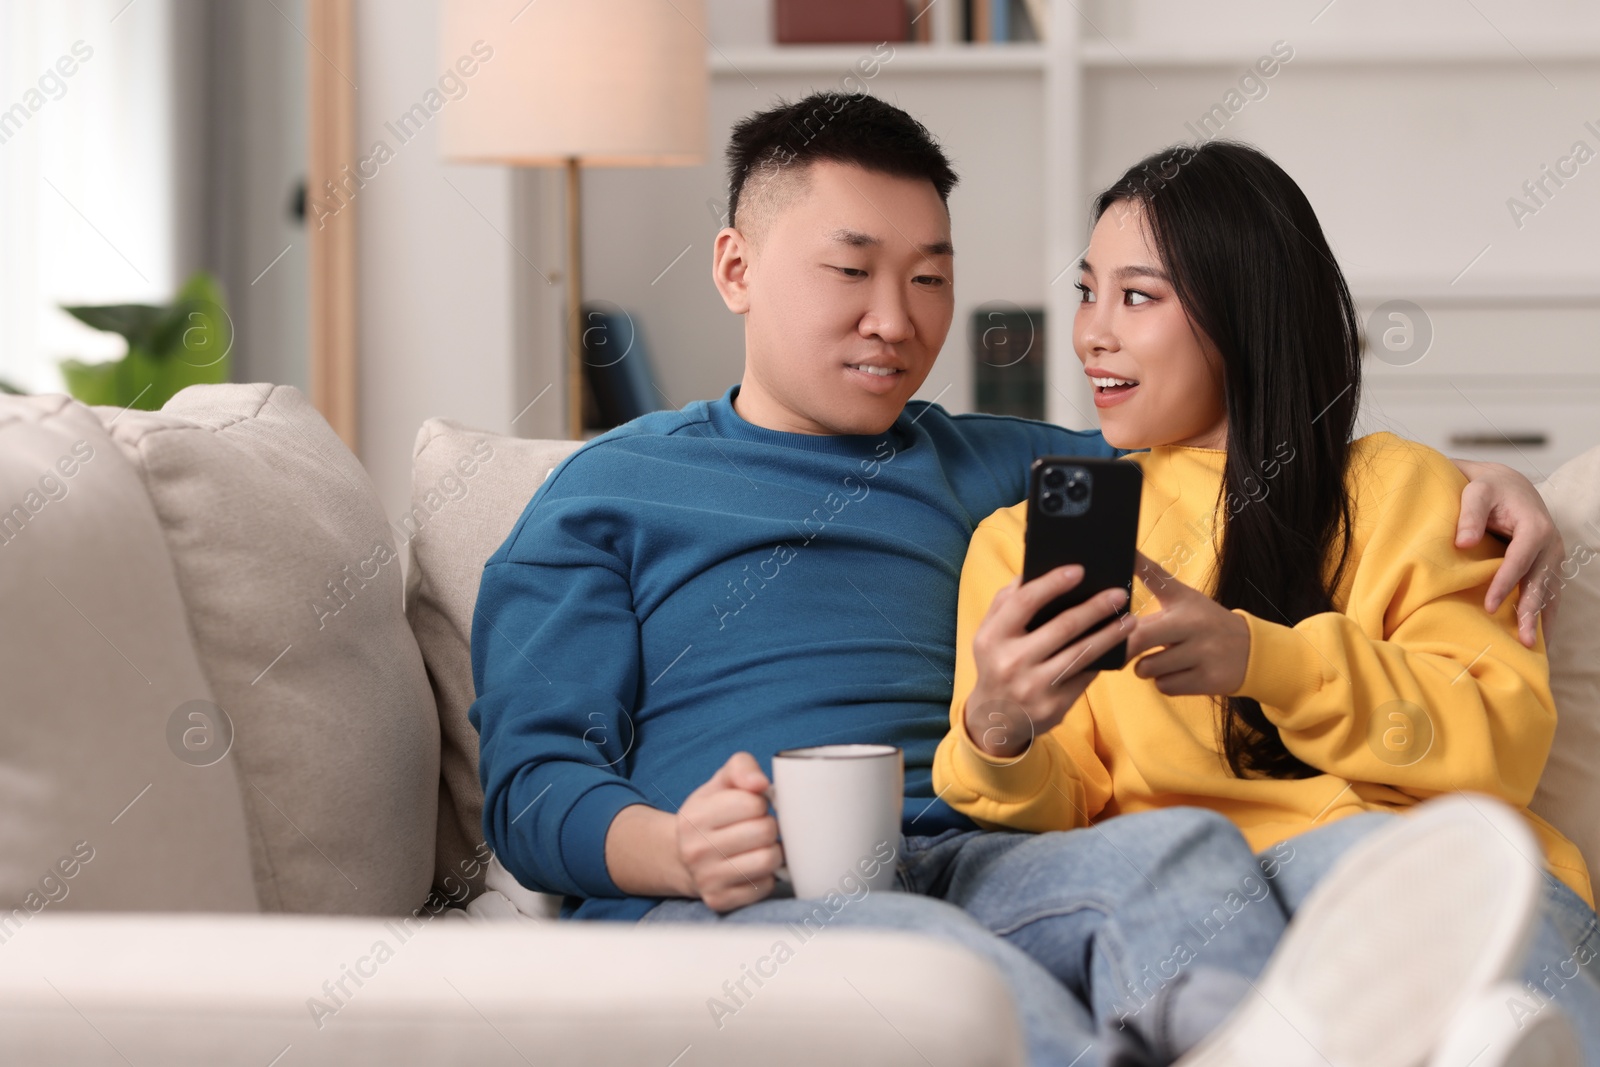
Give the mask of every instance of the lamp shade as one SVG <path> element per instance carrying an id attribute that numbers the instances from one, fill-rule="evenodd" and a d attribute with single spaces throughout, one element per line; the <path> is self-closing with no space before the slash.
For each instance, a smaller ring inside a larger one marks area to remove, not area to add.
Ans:
<path id="1" fill-rule="evenodd" d="M 534 166 L 557 165 L 574 158 L 589 166 L 693 165 L 702 162 L 706 150 L 708 77 L 703 0 L 444 0 L 441 40 L 445 67 L 454 69 L 463 56 L 479 59 L 467 93 L 443 109 L 439 144 L 446 159 Z"/>

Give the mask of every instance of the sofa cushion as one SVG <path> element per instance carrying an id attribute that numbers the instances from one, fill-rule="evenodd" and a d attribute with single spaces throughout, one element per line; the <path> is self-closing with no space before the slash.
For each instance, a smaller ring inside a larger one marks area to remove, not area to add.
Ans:
<path id="1" fill-rule="evenodd" d="M 482 833 L 483 794 L 478 774 L 478 734 L 466 717 L 475 698 L 470 655 L 472 624 L 484 562 L 504 541 L 540 483 L 559 462 L 582 443 L 577 441 L 523 439 L 471 429 L 436 417 L 421 426 L 414 447 L 412 510 L 395 524 L 409 540 L 411 559 L 407 580 L 407 612 L 428 669 L 439 716 L 441 739 L 440 817 L 435 886 L 451 900 L 469 899 L 482 891 L 487 854 Z"/>
<path id="2" fill-rule="evenodd" d="M 142 475 L 169 546 L 203 668 L 235 729 L 235 749 L 249 821 L 256 882 L 263 910 L 353 914 L 407 914 L 426 898 L 431 881 L 437 811 L 438 725 L 420 654 L 404 615 L 402 564 L 382 507 L 365 470 L 301 393 L 289 386 L 230 384 L 187 387 L 157 412 L 128 411 L 117 417 L 111 434 Z M 96 408 L 109 421 L 115 409 Z"/>
<path id="3" fill-rule="evenodd" d="M 0 945 L 40 915 L 61 909 L 257 911 L 245 819 L 234 761 L 208 740 L 213 694 L 196 657 L 171 560 L 144 485 L 89 409 L 64 395 L 0 398 L 0 599 L 6 618 L 0 656 L 4 714 L 0 714 Z"/>
<path id="4" fill-rule="evenodd" d="M 1551 680 L 1558 716 L 1553 750 L 1530 807 L 1576 844 L 1589 864 L 1592 880 L 1600 870 L 1600 741 L 1600 448 L 1592 449 L 1563 465 L 1538 487 L 1564 539 L 1567 552 L 1558 576 L 1561 592 L 1557 620 L 1549 640 Z"/>

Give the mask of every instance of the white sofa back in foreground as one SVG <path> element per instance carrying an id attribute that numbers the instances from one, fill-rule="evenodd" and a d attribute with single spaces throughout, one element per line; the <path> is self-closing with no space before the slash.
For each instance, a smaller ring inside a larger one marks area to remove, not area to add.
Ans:
<path id="1" fill-rule="evenodd" d="M 0 1062 L 66 1067 L 94 1064 L 382 1064 L 669 1063 L 788 1066 L 857 1060 L 898 1067 L 1018 1067 L 1024 1055 L 1010 995 L 994 967 L 961 946 L 909 933 L 839 929 L 801 946 L 785 928 L 744 925 L 717 930 L 528 922 L 424 904 L 431 883 L 458 904 L 482 881 L 475 739 L 464 717 L 472 696 L 468 638 L 480 567 L 570 442 L 518 442 L 431 422 L 417 439 L 417 509 L 389 527 L 365 472 L 295 389 L 229 384 L 186 390 L 157 413 L 86 408 L 62 396 L 0 397 L 0 679 Z M 789 938 L 782 974 L 727 1016 L 728 991 Z M 400 552 L 411 556 L 413 634 L 402 600 Z"/>

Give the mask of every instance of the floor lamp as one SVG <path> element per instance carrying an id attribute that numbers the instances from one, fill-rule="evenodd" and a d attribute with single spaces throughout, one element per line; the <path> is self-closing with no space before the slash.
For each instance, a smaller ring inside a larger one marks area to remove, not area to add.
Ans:
<path id="1" fill-rule="evenodd" d="M 444 68 L 458 73 L 468 92 L 442 105 L 440 147 L 446 160 L 520 166 L 562 166 L 566 172 L 567 257 L 566 390 L 569 437 L 583 437 L 582 284 L 581 167 L 700 165 L 706 153 L 708 74 L 703 0 L 444 0 L 441 38 Z"/>

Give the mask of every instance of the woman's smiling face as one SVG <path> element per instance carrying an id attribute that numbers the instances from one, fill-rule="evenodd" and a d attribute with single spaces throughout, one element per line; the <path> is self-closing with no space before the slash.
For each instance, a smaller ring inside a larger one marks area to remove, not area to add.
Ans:
<path id="1" fill-rule="evenodd" d="M 1075 351 L 1094 387 L 1094 397 L 1105 439 L 1116 448 L 1137 449 L 1171 444 L 1222 449 L 1226 443 L 1223 362 L 1214 345 L 1188 317 L 1149 238 L 1142 202 L 1123 200 L 1108 208 L 1095 226 L 1087 254 L 1080 264 L 1080 301 L 1072 332 Z"/>

